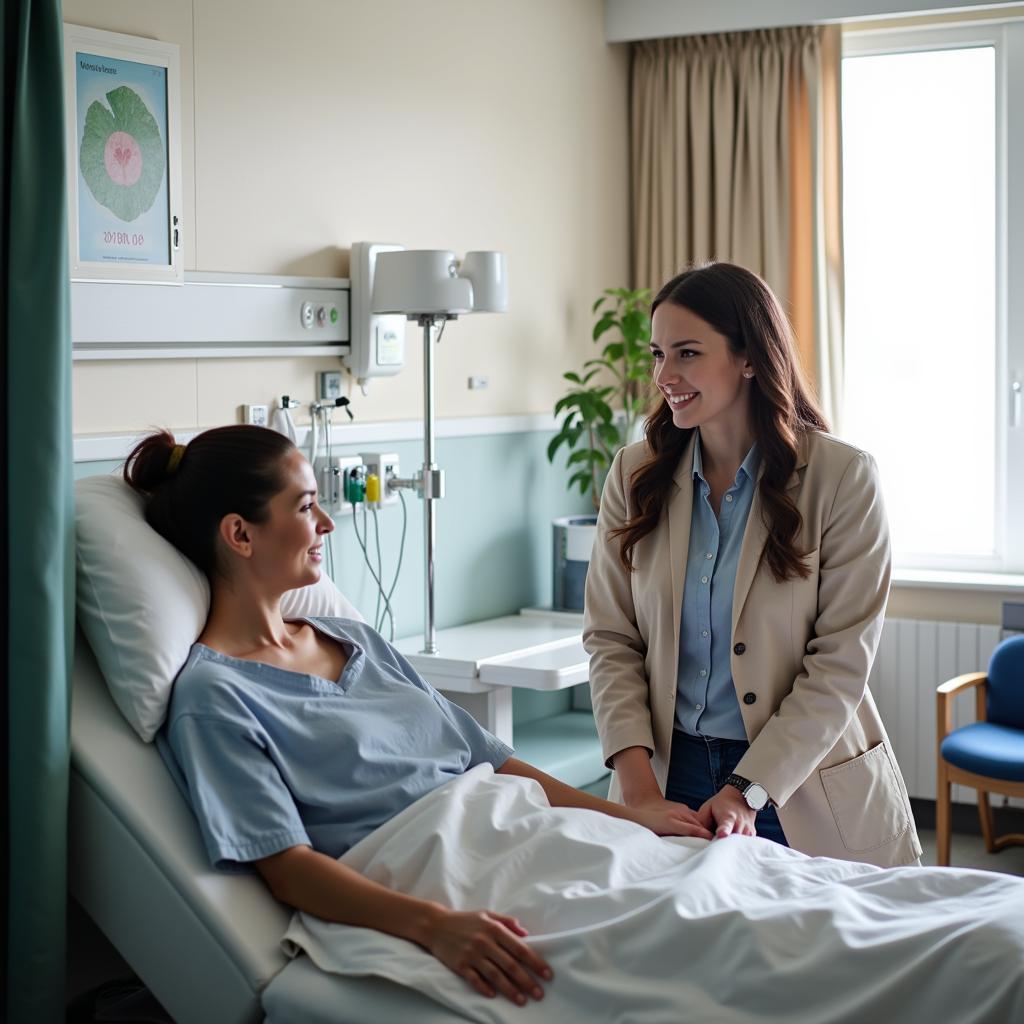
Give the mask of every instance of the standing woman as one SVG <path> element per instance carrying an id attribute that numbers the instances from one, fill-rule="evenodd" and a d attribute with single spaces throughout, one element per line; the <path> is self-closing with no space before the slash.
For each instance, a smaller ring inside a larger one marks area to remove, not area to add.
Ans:
<path id="1" fill-rule="evenodd" d="M 875 465 L 870 455 L 833 437 L 802 381 L 790 327 L 775 296 L 758 276 L 733 264 L 714 263 L 682 273 L 665 284 L 652 303 L 653 380 L 660 394 L 643 440 L 618 452 L 605 484 L 587 585 L 584 643 L 589 655 L 594 710 L 606 760 L 614 772 L 611 796 L 636 809 L 684 803 L 718 836 L 759 834 L 805 852 L 886 866 L 915 863 L 921 852 L 903 780 L 866 682 L 878 644 L 890 581 L 890 539 Z"/>

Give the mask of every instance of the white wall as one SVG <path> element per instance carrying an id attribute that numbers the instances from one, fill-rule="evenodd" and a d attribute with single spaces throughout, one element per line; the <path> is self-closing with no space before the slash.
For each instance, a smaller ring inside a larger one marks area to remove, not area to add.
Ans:
<path id="1" fill-rule="evenodd" d="M 590 304 L 603 287 L 628 284 L 628 52 L 604 41 L 602 8 L 595 0 L 476 0 L 134 0 L 63 0 L 64 21 L 174 42 L 181 47 L 186 270 L 347 276 L 349 244 L 362 239 L 395 241 L 410 247 L 500 248 L 509 254 L 510 310 L 506 315 L 468 317 L 448 327 L 438 358 L 438 410 L 443 417 L 548 412 L 561 389 L 560 373 L 592 354 Z M 142 430 L 154 423 L 187 428 L 231 421 L 240 403 L 267 402 L 283 392 L 311 400 L 315 370 L 338 365 L 334 360 L 284 359 L 75 364 L 73 425 L 78 434 Z M 372 383 L 370 399 L 352 396 L 360 420 L 417 419 L 421 408 L 420 355 L 414 343 L 403 375 Z M 468 391 L 469 374 L 489 377 L 488 390 Z"/>
<path id="2" fill-rule="evenodd" d="M 1013 6 L 1013 2 L 995 3 L 984 0 L 771 0 L 718 0 L 714 3 L 706 3 L 701 0 L 604 0 L 606 37 L 610 43 L 673 36 L 733 31 L 938 12 L 998 9 Z"/>

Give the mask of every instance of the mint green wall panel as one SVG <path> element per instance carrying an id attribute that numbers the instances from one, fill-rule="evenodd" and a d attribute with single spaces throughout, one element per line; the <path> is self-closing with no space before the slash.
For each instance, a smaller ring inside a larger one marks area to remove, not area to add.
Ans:
<path id="1" fill-rule="evenodd" d="M 436 607 L 438 628 L 515 613 L 520 607 L 551 603 L 552 519 L 557 516 L 591 511 L 586 498 L 566 491 L 564 466 L 550 466 L 544 453 L 552 435 L 546 431 L 439 439 L 436 448 L 436 463 L 446 471 L 446 494 L 437 507 Z M 392 599 L 398 637 L 422 632 L 424 599 L 423 532 L 423 502 L 411 492 L 406 492 L 407 530 L 401 573 Z M 370 621 L 376 612 L 376 590 L 357 541 L 351 513 L 338 518 L 333 540 L 335 582 Z M 401 505 L 386 507 L 377 513 L 385 583 L 390 584 L 397 564 L 402 522 Z M 359 445 L 334 445 L 333 454 L 346 455 L 368 450 L 397 453 L 403 477 L 413 476 L 423 463 L 421 442 L 383 442 Z M 120 464 L 114 461 L 76 462 L 75 478 L 118 470 Z M 376 569 L 373 517 L 367 514 L 369 549 Z M 363 535 L 363 510 L 358 511 L 358 534 Z"/>

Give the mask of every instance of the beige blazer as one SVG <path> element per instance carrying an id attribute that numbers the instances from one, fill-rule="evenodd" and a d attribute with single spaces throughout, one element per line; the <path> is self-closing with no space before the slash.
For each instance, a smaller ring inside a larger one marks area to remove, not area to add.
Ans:
<path id="1" fill-rule="evenodd" d="M 797 542 L 811 570 L 809 578 L 777 583 L 761 556 L 767 536 L 759 494 L 755 495 L 744 535 L 733 594 L 731 669 L 750 746 L 735 771 L 767 787 L 790 845 L 803 852 L 887 866 L 911 863 L 922 853 L 903 780 L 866 681 L 878 646 L 890 580 L 889 534 L 875 464 L 871 456 L 827 434 L 813 432 L 800 439 L 800 457 L 787 485 L 804 521 Z M 583 643 L 591 657 L 590 676 L 595 716 L 606 760 L 629 746 L 647 747 L 662 792 L 666 784 L 675 713 L 680 622 L 693 499 L 692 441 L 681 458 L 659 525 L 633 548 L 634 572 L 625 572 L 619 559 L 619 541 L 607 535 L 632 514 L 628 491 L 629 478 L 646 457 L 643 441 L 617 454 L 605 485 L 587 583 Z M 611 799 L 622 799 L 613 775 Z"/>

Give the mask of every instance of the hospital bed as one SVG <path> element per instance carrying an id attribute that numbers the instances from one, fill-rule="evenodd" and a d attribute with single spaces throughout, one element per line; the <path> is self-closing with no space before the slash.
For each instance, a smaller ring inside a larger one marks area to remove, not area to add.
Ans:
<path id="1" fill-rule="evenodd" d="M 142 742 L 153 694 L 145 692 L 145 677 L 165 666 L 169 684 L 178 655 L 163 648 L 174 634 L 190 646 L 206 613 L 205 580 L 144 523 L 140 499 L 114 477 L 93 477 L 76 484 L 78 548 L 78 627 L 72 676 L 71 759 L 69 827 L 69 886 L 72 894 L 179 1024 L 318 1024 L 357 1024 L 404 1019 L 449 1024 L 458 1019 L 415 991 L 376 978 L 346 979 L 317 971 L 301 956 L 289 961 L 280 944 L 292 912 L 275 900 L 257 874 L 215 872 L 209 865 L 195 818 L 153 743 Z M 298 611 L 358 615 L 326 578 L 310 590 L 314 604 Z M 87 629 L 100 654 L 95 653 L 82 628 Z"/>
<path id="2" fill-rule="evenodd" d="M 210 868 L 193 815 L 169 775 L 156 749 L 137 738 L 113 703 L 87 642 L 77 635 L 72 686 L 72 764 L 70 798 L 70 891 L 179 1024 L 249 1024 L 266 1019 L 270 1024 L 375 1024 L 390 1020 L 415 1020 L 424 1024 L 449 1024 L 458 1019 L 416 992 L 378 978 L 348 979 L 319 972 L 303 956 L 289 962 L 279 945 L 292 913 L 272 897 L 257 874 L 226 874 Z"/>
<path id="3" fill-rule="evenodd" d="M 196 821 L 154 745 L 143 741 L 156 730 L 136 718 L 145 701 L 125 704 L 125 685 L 146 674 L 139 664 L 176 631 L 185 651 L 167 655 L 165 666 L 182 664 L 205 616 L 201 576 L 172 549 L 161 554 L 124 485 L 109 479 L 78 482 L 79 620 L 88 635 L 77 635 L 72 684 L 70 824 L 70 891 L 178 1023 L 192 1024 L 367 1024 L 401 1020 L 445 1024 L 469 1019 L 470 988 L 409 944 L 363 929 L 339 929 L 331 938 L 356 943 L 321 971 L 304 953 L 289 961 L 281 941 L 297 924 L 254 873 L 218 873 L 209 866 Z M 887 1010 L 917 1003 L 925 977 L 933 1002 L 956 994 L 977 1013 L 958 1019 L 989 1023 L 1024 1008 L 1024 980 L 1004 968 L 1024 955 L 1024 885 L 980 872 L 882 872 L 807 858 L 760 840 L 724 840 L 682 864 L 687 881 L 661 887 L 651 907 L 682 900 L 691 959 L 704 950 L 719 964 L 716 942 L 727 940 L 744 968 L 687 972 L 672 942 L 657 942 L 670 959 L 646 982 L 707 999 L 706 1008 L 724 1010 L 738 981 L 745 979 L 752 1004 L 761 1007 L 767 994 L 800 990 L 774 982 L 823 946 L 831 950 L 822 970 L 808 971 L 830 1011 L 775 1019 L 848 1021 L 831 1009 L 838 982 L 854 993 L 878 989 L 883 966 L 896 972 L 886 980 L 896 1000 Z M 626 914 L 588 931 L 592 964 L 579 976 L 604 996 L 629 999 L 649 962 L 635 954 L 625 970 L 603 951 L 646 941 L 647 930 Z M 958 886 L 960 917 L 947 919 L 943 938 L 933 928 L 914 949 L 897 953 L 898 932 L 878 909 L 914 890 L 924 908 L 941 908 Z M 798 874 L 858 875 L 845 898 L 856 911 L 866 890 L 884 889 L 873 911 L 847 931 L 831 929 L 831 908 L 820 903 L 832 890 L 803 886 L 819 903 L 809 914 L 800 911 Z M 432 842 L 441 826 L 426 801 L 448 799 L 438 791 L 410 807 L 350 852 L 357 852 L 419 813 L 430 820 L 383 846 L 383 860 Z M 567 867 L 575 891 L 578 865 L 545 824 L 536 834 L 547 852 L 533 896 L 550 905 L 548 882 Z M 525 1019 L 530 1014 L 500 1000 L 476 1008 L 475 1020 Z M 590 843 L 590 851 L 615 859 L 622 844 L 655 837 L 636 831 Z M 749 916 L 744 901 L 727 906 L 742 883 L 756 886 L 765 871 L 761 909 Z M 795 958 L 789 946 L 772 952 L 776 927 L 816 939 Z M 496 879 L 520 857 L 507 855 L 508 828 L 496 830 L 498 857 L 484 877 Z M 570 927 L 571 943 L 559 987 L 564 1004 L 584 932 Z M 122 639 L 113 652 L 96 623 L 94 591 L 107 592 L 106 625 Z M 434 999 L 402 981 L 425 965 L 433 971 Z M 961 951 L 975 965 L 967 974 L 935 968 L 944 956 L 959 964 Z M 475 834 L 452 845 L 475 853 L 461 862 L 485 864 Z M 850 958 L 866 952 L 856 944 L 873 946 L 875 959 L 850 972 Z M 379 950 L 400 963 L 386 980 Z M 305 588 L 289 615 L 316 613 L 300 605 L 314 588 Z M 401 887 L 414 895 L 423 875 L 402 878 Z M 456 813 L 456 818 L 478 828 L 482 816 Z M 992 1016 L 984 1004 L 986 997 L 1002 1000 Z M 975 928 L 974 917 L 995 922 L 988 931 Z M 344 600 L 328 581 L 326 600 Z M 511 893 L 524 893 L 522 879 L 511 879 Z M 974 901 L 990 889 L 987 909 Z M 624 824 L 601 816 L 604 829 Z M 92 516 L 83 522 L 91 490 Z M 655 845 L 652 860 L 669 848 Z M 357 931 L 372 937 L 360 946 Z M 89 564 L 90 552 L 106 565 Z M 619 891 L 606 888 L 614 905 Z M 114 515 L 119 501 L 127 515 Z"/>

